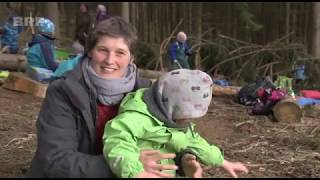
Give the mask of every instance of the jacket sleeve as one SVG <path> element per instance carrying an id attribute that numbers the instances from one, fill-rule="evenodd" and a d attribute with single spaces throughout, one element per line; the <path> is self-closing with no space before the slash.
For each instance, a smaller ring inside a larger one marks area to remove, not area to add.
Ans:
<path id="1" fill-rule="evenodd" d="M 177 58 L 177 42 L 175 42 L 170 45 L 169 54 L 170 58 L 172 61 Z"/>
<path id="2" fill-rule="evenodd" d="M 68 178 L 73 177 L 111 177 L 111 173 L 102 155 L 92 155 L 80 152 L 79 151 L 79 138 L 78 140 L 79 133 L 87 133 L 85 132 L 78 132 L 77 127 L 77 115 L 79 118 L 79 114 L 74 112 L 71 107 L 71 103 L 69 103 L 68 98 L 59 86 L 53 82 L 48 88 L 46 96 L 41 109 L 37 123 L 38 139 L 38 145 L 36 155 L 40 163 L 41 168 L 43 168 L 45 177 L 64 177 Z"/>
<path id="3" fill-rule="evenodd" d="M 188 131 L 186 135 L 188 137 L 183 141 L 177 141 L 179 137 L 177 137 L 173 138 L 173 141 L 183 143 L 187 143 L 179 147 L 186 147 L 183 149 L 178 151 L 183 152 L 187 152 L 196 155 L 197 159 L 199 160 L 203 163 L 207 165 L 214 166 L 221 166 L 224 159 L 223 155 L 220 149 L 216 146 L 215 145 L 211 145 L 203 138 L 197 133 L 192 130 L 188 129 Z"/>
<path id="4" fill-rule="evenodd" d="M 40 43 L 40 45 L 44 58 L 45 62 L 49 68 L 50 70 L 55 71 L 57 68 L 59 64 L 56 61 L 54 57 L 55 57 L 54 54 L 54 50 L 51 48 L 49 43 Z"/>
<path id="5" fill-rule="evenodd" d="M 144 169 L 142 164 L 139 159 L 140 154 L 140 150 L 137 145 L 137 138 L 142 137 L 144 126 L 145 128 L 146 117 L 137 112 L 127 112 L 124 114 L 120 114 L 115 118 L 108 122 L 105 127 L 103 139 L 104 144 L 103 153 L 107 160 L 112 171 L 117 177 L 122 178 L 131 178 L 135 177 L 141 173 Z M 129 118 L 125 116 L 130 116 L 130 120 Z"/>
<path id="6" fill-rule="evenodd" d="M 192 50 L 188 45 L 187 43 L 184 43 L 185 47 L 185 53 L 186 55 L 191 56 L 193 54 Z"/>

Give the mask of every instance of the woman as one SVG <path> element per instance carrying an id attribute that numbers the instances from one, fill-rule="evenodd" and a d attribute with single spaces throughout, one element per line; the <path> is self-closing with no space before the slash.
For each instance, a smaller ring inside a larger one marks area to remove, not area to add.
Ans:
<path id="1" fill-rule="evenodd" d="M 37 123 L 38 144 L 36 153 L 27 176 L 30 177 L 111 177 L 113 176 L 102 155 L 102 136 L 105 123 L 117 114 L 118 105 L 126 93 L 136 90 L 137 88 L 150 86 L 150 82 L 137 77 L 137 69 L 133 62 L 133 52 L 137 37 L 136 36 L 133 28 L 121 18 L 114 17 L 100 23 L 89 36 L 85 52 L 78 64 L 73 70 L 66 73 L 60 78 L 54 81 L 49 85 L 46 96 L 41 109 Z M 142 151 L 140 155 L 140 160 L 144 166 L 144 171 L 137 177 L 172 177 L 160 171 L 165 169 L 172 170 L 178 168 L 174 165 L 164 166 L 156 163 L 158 160 L 174 158 L 175 154 L 161 154 L 157 151 Z M 201 171 L 201 167 L 197 163 L 193 163 L 196 170 Z"/>
<path id="2" fill-rule="evenodd" d="M 72 46 L 74 51 L 74 54 L 83 54 L 84 49 L 87 35 L 88 35 L 90 29 L 91 23 L 91 18 L 89 14 L 88 7 L 89 6 L 85 3 L 81 3 L 79 9 L 79 11 L 76 16 L 76 22 L 75 39 L 74 39 L 75 41 Z"/>

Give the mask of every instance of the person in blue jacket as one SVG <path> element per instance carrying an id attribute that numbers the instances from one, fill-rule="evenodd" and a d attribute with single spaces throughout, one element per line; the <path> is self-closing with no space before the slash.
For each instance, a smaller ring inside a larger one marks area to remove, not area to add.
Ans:
<path id="1" fill-rule="evenodd" d="M 14 24 L 14 17 L 16 17 L 16 15 L 10 15 L 10 16 L 7 21 L 1 29 L 0 33 L 1 37 L 0 39 L 1 43 L 1 52 L 3 53 L 7 53 L 14 54 L 18 53 L 19 49 L 18 43 L 19 41 L 19 34 L 23 31 L 23 27 L 22 26 L 18 26 Z"/>
<path id="2" fill-rule="evenodd" d="M 179 69 L 179 68 L 190 69 L 190 66 L 188 60 L 188 56 L 192 55 L 193 53 L 191 49 L 186 42 L 187 40 L 187 35 L 183 32 L 182 31 L 178 33 L 176 38 L 177 40 L 173 42 L 170 46 L 169 52 L 170 62 L 170 70 Z"/>
<path id="3" fill-rule="evenodd" d="M 32 78 L 39 81 L 50 78 L 55 70 L 56 70 L 59 64 L 55 57 L 54 39 L 55 41 L 54 32 L 54 28 L 55 28 L 54 24 L 51 20 L 44 18 L 40 18 L 37 24 L 38 29 L 38 33 L 33 36 L 31 43 L 29 43 L 29 48 L 26 54 L 28 65 L 27 70 L 27 74 Z"/>

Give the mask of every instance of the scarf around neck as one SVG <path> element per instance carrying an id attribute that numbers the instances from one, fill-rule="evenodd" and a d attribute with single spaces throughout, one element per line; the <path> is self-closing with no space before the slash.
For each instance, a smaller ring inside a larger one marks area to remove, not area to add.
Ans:
<path id="1" fill-rule="evenodd" d="M 131 92 L 134 88 L 136 77 L 136 68 L 135 64 L 129 64 L 126 70 L 125 75 L 124 77 L 113 79 L 108 79 L 101 77 L 97 74 L 96 73 L 91 66 L 88 58 L 86 58 L 83 63 L 82 68 L 83 69 L 85 82 L 86 82 L 90 89 L 92 89 L 97 96 L 100 103 L 104 104 L 105 105 L 112 105 L 119 104 L 125 95 L 127 93 Z"/>

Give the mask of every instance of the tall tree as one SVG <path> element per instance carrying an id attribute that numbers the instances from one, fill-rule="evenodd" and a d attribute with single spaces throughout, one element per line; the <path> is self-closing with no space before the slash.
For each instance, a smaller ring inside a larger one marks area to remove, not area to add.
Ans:
<path id="1" fill-rule="evenodd" d="M 201 43 L 202 27 L 202 2 L 197 2 L 195 6 L 196 6 L 195 15 L 195 31 L 197 45 Z M 200 64 L 201 58 L 199 53 L 200 51 L 200 47 L 202 46 L 198 46 L 196 50 L 197 52 L 195 57 L 195 61 L 194 66 L 197 70 L 198 69 Z"/>
<path id="2" fill-rule="evenodd" d="M 286 2 L 286 34 L 289 34 L 291 29 L 290 28 L 290 13 L 291 15 L 290 10 L 290 2 Z M 287 40 L 287 43 L 289 43 L 290 39 L 289 37 Z"/>
<path id="3" fill-rule="evenodd" d="M 314 16 L 313 37 L 313 41 L 312 54 L 318 58 L 320 58 L 320 2 L 314 2 Z"/>
<path id="4" fill-rule="evenodd" d="M 136 2 L 131 2 L 129 8 L 130 8 L 129 13 L 130 11 L 130 21 L 137 29 L 137 25 L 136 18 L 137 18 L 136 15 L 137 17 L 136 13 L 137 5 L 136 7 Z"/>
<path id="5" fill-rule="evenodd" d="M 57 37 L 58 41 L 55 43 L 58 45 L 60 45 L 61 42 L 60 37 L 61 37 L 60 34 L 60 30 L 59 13 L 58 2 L 46 2 L 47 4 L 46 3 L 47 11 L 47 15 L 48 15 L 47 17 L 52 20 L 55 26 L 55 36 Z"/>
<path id="6" fill-rule="evenodd" d="M 130 16 L 129 12 L 130 14 L 129 9 L 129 2 L 122 2 L 121 5 L 122 9 L 121 7 L 121 13 L 123 18 L 128 22 L 130 22 L 130 19 L 129 14 Z"/>

